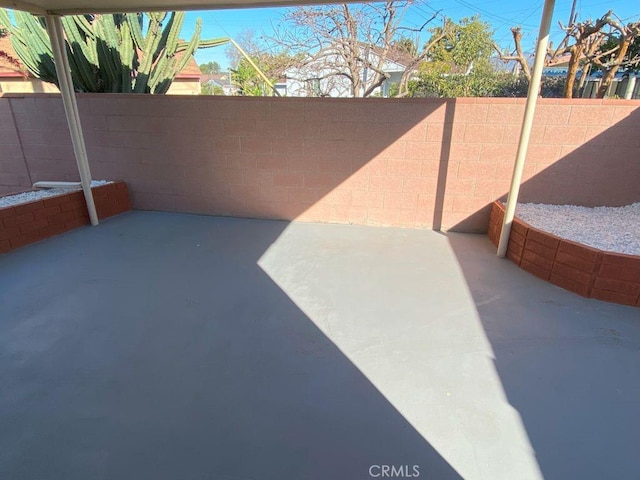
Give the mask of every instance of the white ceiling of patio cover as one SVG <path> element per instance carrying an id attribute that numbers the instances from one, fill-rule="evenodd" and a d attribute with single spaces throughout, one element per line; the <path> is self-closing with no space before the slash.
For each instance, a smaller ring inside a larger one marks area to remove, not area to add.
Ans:
<path id="1" fill-rule="evenodd" d="M 183 1 L 175 0 L 32 0 L 28 1 L 12 0 L 0 0 L 0 7 L 22 10 L 37 14 L 67 14 L 90 13 L 125 12 L 152 11 L 194 10 L 261 7 L 272 6 L 292 6 L 306 4 L 314 4 L 331 3 L 330 1 L 296 0 L 190 0 Z M 343 4 L 345 0 L 338 2 Z"/>

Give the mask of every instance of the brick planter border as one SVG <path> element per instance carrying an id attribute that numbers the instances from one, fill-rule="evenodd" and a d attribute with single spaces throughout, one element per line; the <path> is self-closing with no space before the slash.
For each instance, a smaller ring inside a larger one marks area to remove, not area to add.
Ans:
<path id="1" fill-rule="evenodd" d="M 0 254 L 10 251 L 90 223 L 88 212 L 85 205 L 83 193 L 79 191 L 72 192 L 10 207 L 0 208 Z M 92 188 L 94 198 L 99 219 L 104 219 L 131 210 L 131 204 L 127 187 L 124 182 L 114 182 L 108 184 Z"/>
<path id="2" fill-rule="evenodd" d="M 564 239 L 535 228 L 515 217 L 512 227 L 512 231 L 507 250 L 507 257 L 522 269 L 551 283 L 582 296 L 625 305 L 640 307 L 640 257 L 631 255 L 607 252 Z M 491 210 L 488 234 L 494 245 L 498 245 L 502 221 L 504 217 L 504 206 L 499 202 L 494 202 Z"/>

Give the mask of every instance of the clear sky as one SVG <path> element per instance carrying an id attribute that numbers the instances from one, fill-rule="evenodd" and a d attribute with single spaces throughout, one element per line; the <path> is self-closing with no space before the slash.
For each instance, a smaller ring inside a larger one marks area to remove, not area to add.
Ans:
<path id="1" fill-rule="evenodd" d="M 532 50 L 536 39 L 544 0 L 433 0 L 426 2 L 416 2 L 409 7 L 404 23 L 408 26 L 421 26 L 436 10 L 455 20 L 478 14 L 495 29 L 495 39 L 501 46 L 508 47 L 512 46 L 510 27 L 520 25 L 523 30 L 523 47 L 527 50 Z M 211 38 L 225 36 L 236 38 L 245 30 L 252 30 L 257 37 L 268 35 L 273 31 L 272 24 L 278 24 L 285 8 L 261 8 L 238 10 L 213 10 L 187 13 L 183 34 L 186 39 L 192 34 L 195 20 L 199 16 L 203 21 L 203 38 Z M 640 17 L 640 2 L 636 0 L 577 0 L 576 7 L 579 20 L 601 16 L 611 9 L 622 19 L 627 21 Z M 557 0 L 552 27 L 552 39 L 556 43 L 564 37 L 557 22 L 561 21 L 566 24 L 569 18 L 572 0 Z M 228 68 L 229 61 L 225 53 L 227 46 L 198 50 L 196 60 L 200 63 L 216 60 L 224 69 Z"/>

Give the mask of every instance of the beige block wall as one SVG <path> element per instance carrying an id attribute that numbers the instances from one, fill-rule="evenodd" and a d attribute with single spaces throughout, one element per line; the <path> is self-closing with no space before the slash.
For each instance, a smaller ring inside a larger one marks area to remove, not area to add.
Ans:
<path id="1" fill-rule="evenodd" d="M 187 97 L 85 94 L 78 97 L 94 178 L 124 179 L 130 187 L 134 208 L 208 214 L 355 224 L 486 231 L 490 203 L 507 193 L 524 105 L 523 99 L 322 99 Z M 593 205 L 620 205 L 640 200 L 640 137 L 636 134 L 640 119 L 640 101 L 542 99 L 537 111 L 522 193 L 523 201 Z M 77 175 L 60 99 L 55 96 L 0 97 L 0 104 L 10 105 L 32 180 L 76 180 Z"/>
<path id="2" fill-rule="evenodd" d="M 41 81 L 41 80 L 33 78 L 12 77 L 10 78 L 0 78 L 0 93 L 59 93 L 58 88 L 53 84 Z"/>
<path id="3" fill-rule="evenodd" d="M 175 79 L 172 83 L 168 90 L 167 94 L 172 95 L 200 95 L 201 91 L 200 83 L 199 78 L 187 78 L 183 79 Z"/>
<path id="4" fill-rule="evenodd" d="M 59 93 L 59 89 L 53 84 L 42 81 L 38 79 L 32 78 L 13 77 L 11 78 L 0 78 L 0 93 L 15 93 L 19 94 L 28 93 Z M 185 78 L 179 79 L 173 81 L 167 93 L 167 94 L 176 95 L 199 95 L 201 90 L 199 79 Z"/>

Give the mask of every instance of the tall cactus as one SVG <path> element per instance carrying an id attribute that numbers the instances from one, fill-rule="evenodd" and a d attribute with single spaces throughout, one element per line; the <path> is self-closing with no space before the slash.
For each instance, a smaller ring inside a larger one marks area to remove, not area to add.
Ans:
<path id="1" fill-rule="evenodd" d="M 178 40 L 185 16 L 184 12 L 153 12 L 133 14 L 112 14 L 63 17 L 66 45 L 75 89 L 80 92 L 145 93 L 163 94 L 167 92 L 176 75 L 184 68 L 197 49 L 218 46 L 228 42 L 227 37 L 200 41 L 201 19 L 197 18 L 194 34 L 189 42 Z M 0 25 L 4 25 L 11 33 L 11 43 L 21 61 L 33 75 L 44 81 L 57 84 L 57 80 L 51 46 L 43 19 L 19 11 L 13 12 L 13 22 L 7 10 L 0 9 Z"/>

